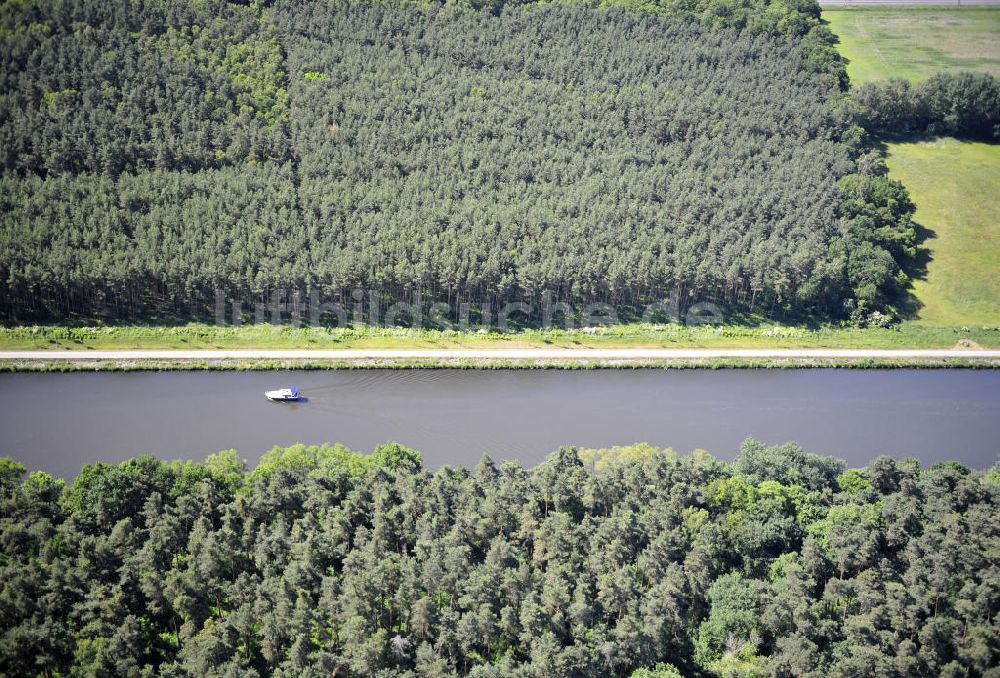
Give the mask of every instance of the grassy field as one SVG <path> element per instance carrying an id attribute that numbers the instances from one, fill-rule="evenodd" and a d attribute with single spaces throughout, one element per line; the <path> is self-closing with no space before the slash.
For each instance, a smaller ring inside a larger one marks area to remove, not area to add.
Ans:
<path id="1" fill-rule="evenodd" d="M 852 82 L 858 83 L 870 80 L 897 77 L 920 81 L 941 70 L 969 70 L 1000 74 L 1000 7 L 958 8 L 895 7 L 891 8 L 840 8 L 823 10 L 823 18 L 828 21 L 831 29 L 840 39 L 839 49 L 850 61 L 847 70 Z"/>
<path id="2" fill-rule="evenodd" d="M 923 323 L 905 323 L 893 329 L 807 328 L 775 326 L 755 327 L 736 326 L 714 327 L 691 327 L 639 324 L 610 326 L 588 330 L 527 330 L 509 333 L 491 333 L 375 328 L 296 328 L 265 325 L 244 326 L 236 328 L 195 324 L 173 327 L 136 326 L 71 328 L 55 326 L 36 326 L 0 328 L 0 350 L 65 349 L 146 349 L 301 348 L 305 349 L 420 348 L 575 348 L 579 347 L 742 348 L 950 348 L 966 340 L 985 348 L 1000 348 L 1000 325 L 972 325 L 968 327 L 945 327 Z"/>
<path id="3" fill-rule="evenodd" d="M 945 139 L 888 144 L 890 176 L 903 182 L 917 206 L 916 221 L 933 233 L 924 244 L 930 255 L 926 277 L 915 282 L 914 291 L 920 306 L 916 326 L 980 326 L 1000 323 L 1000 204 L 995 197 L 1000 186 L 1000 146 Z M 850 60 L 848 71 L 853 83 L 899 76 L 917 82 L 941 70 L 971 70 L 1000 74 L 1000 7 L 958 8 L 899 7 L 824 9 L 823 16 L 840 39 L 839 50 Z"/>
<path id="4" fill-rule="evenodd" d="M 891 176 L 904 182 L 917 206 L 916 221 L 933 233 L 925 243 L 931 255 L 925 279 L 915 281 L 914 291 L 922 307 L 918 310 L 920 322 L 936 325 L 986 325 L 1000 323 L 1000 201 L 996 198 L 1000 180 L 1000 146 L 944 138 L 931 141 L 890 144 L 888 159 Z"/>

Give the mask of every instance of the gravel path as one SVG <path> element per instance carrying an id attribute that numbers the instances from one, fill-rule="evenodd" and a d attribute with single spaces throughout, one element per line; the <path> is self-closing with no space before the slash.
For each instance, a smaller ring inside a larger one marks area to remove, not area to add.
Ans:
<path id="1" fill-rule="evenodd" d="M 1000 350 L 976 349 L 737 349 L 691 348 L 679 349 L 661 348 L 528 348 L 524 349 L 354 349 L 332 350 L 246 350 L 242 349 L 222 350 L 72 350 L 0 351 L 0 360 L 66 360 L 70 361 L 105 360 L 227 360 L 250 359 L 329 360 L 401 359 L 414 360 L 494 359 L 499 360 L 656 360 L 742 358 L 753 359 L 838 359 L 842 358 L 873 359 L 1000 359 Z"/>

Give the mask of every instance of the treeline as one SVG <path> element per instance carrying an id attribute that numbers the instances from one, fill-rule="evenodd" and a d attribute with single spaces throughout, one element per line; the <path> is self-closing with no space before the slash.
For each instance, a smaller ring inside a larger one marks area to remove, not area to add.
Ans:
<path id="1" fill-rule="evenodd" d="M 4 175 L 0 182 L 0 315 L 7 320 L 82 316 L 211 316 L 218 290 L 247 309 L 284 288 L 351 307 L 354 289 L 379 291 L 387 303 L 419 299 L 495 309 L 507 301 L 538 302 L 547 290 L 555 301 L 605 302 L 627 312 L 677 292 L 682 305 L 703 300 L 778 316 L 815 314 L 864 320 L 873 309 L 889 310 L 905 281 L 905 262 L 886 241 L 885 231 L 907 231 L 906 221 L 871 227 L 855 213 L 873 191 L 842 191 L 880 178 L 859 161 L 859 132 L 835 105 L 841 81 L 827 62 L 815 3 L 705 2 L 598 8 L 583 3 L 492 7 L 493 13 L 447 4 L 276 2 L 272 7 L 166 0 L 151 8 L 127 1 L 71 3 L 38 0 L 6 4 L 0 12 L 0 43 L 11 56 L 0 65 L 0 130 Z M 860 209 L 898 217 L 873 203 Z"/>
<path id="2" fill-rule="evenodd" d="M 606 450 L 560 450 L 534 469 L 483 459 L 473 472 L 457 467 L 423 471 L 419 454 L 393 443 L 365 456 L 337 446 L 275 448 L 249 473 L 231 451 L 213 455 L 203 464 L 158 461 L 147 456 L 116 465 L 88 465 L 69 485 L 4 458 L 0 467 L 0 674 L 31 676 L 634 676 L 995 676 L 1000 654 L 1000 466 L 981 473 L 951 462 L 930 466 L 880 456 L 862 470 L 845 470 L 841 461 L 805 453 L 793 444 L 770 448 L 748 439 L 734 463 L 723 463 L 702 452 L 685 457 L 644 445 Z"/>
<path id="3" fill-rule="evenodd" d="M 875 134 L 899 134 L 918 133 L 930 135 L 947 135 L 1000 141 L 1000 80 L 990 74 L 958 73 L 939 73 L 915 85 L 904 79 L 868 82 L 854 88 L 851 92 L 854 119 L 862 126 Z"/>

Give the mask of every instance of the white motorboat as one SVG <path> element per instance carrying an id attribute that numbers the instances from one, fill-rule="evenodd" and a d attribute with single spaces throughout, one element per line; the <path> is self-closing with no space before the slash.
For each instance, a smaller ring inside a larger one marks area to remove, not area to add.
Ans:
<path id="1" fill-rule="evenodd" d="M 294 385 L 289 388 L 286 388 L 275 390 L 265 392 L 265 396 L 272 401 L 296 401 L 300 399 L 300 393 L 298 388 Z"/>

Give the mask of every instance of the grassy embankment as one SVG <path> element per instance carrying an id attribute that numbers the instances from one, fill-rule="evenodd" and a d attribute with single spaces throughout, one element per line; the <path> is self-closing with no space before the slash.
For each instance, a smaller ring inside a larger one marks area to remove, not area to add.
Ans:
<path id="1" fill-rule="evenodd" d="M 1000 201 L 996 200 L 1000 183 L 1000 146 L 944 138 L 887 143 L 890 176 L 903 182 L 917 207 L 915 220 L 929 232 L 924 244 L 929 259 L 925 276 L 914 281 L 914 293 L 918 303 L 917 319 L 903 327 L 912 331 L 916 327 L 979 326 L 1000 324 Z M 1000 74 L 1000 7 L 984 8 L 899 8 L 825 9 L 823 15 L 840 39 L 840 51 L 850 60 L 848 71 L 853 83 L 897 77 L 920 81 L 939 71 L 973 71 Z"/>
<path id="2" fill-rule="evenodd" d="M 509 333 L 383 328 L 293 328 L 288 326 L 252 325 L 225 327 L 197 324 L 170 327 L 146 326 L 73 327 L 43 326 L 0 328 L 0 350 L 16 350 L 245 349 L 284 349 L 563 348 L 868 348 L 876 349 L 951 348 L 966 340 L 984 348 L 1000 348 L 1000 325 L 993 326 L 945 327 L 910 323 L 887 329 L 824 328 L 812 329 L 772 325 L 760 326 L 689 327 L 648 324 L 616 325 L 582 330 L 523 330 Z"/>
<path id="3" fill-rule="evenodd" d="M 668 325 L 618 325 L 587 330 L 524 330 L 507 334 L 378 328 L 340 329 L 334 328 L 300 329 L 264 325 L 227 328 L 193 324 L 175 327 L 138 326 L 69 328 L 56 326 L 0 328 L 0 350 L 61 350 L 202 349 L 381 349 L 648 348 L 860 348 L 885 349 L 975 347 L 1000 348 L 1000 326 L 958 328 L 925 326 L 911 323 L 892 329 L 812 329 L 778 326 L 756 327 L 684 327 Z M 954 359 L 853 359 L 779 358 L 771 359 L 719 358 L 654 360 L 588 359 L 584 356 L 578 359 L 485 359 L 481 358 L 316 360 L 312 359 L 122 360 L 0 360 L 0 371 L 24 371 L 214 369 L 445 368 L 560 368 L 577 369 L 646 367 L 661 368 L 736 368 L 858 367 L 875 368 L 902 367 L 996 367 L 996 360 L 963 360 L 959 351 Z"/>
<path id="4" fill-rule="evenodd" d="M 203 371 L 352 370 L 393 369 L 464 369 L 487 370 L 526 369 L 589 370 L 612 369 L 814 369 L 825 368 L 850 369 L 1000 369 L 1000 361 L 993 359 L 970 359 L 958 357 L 945 359 L 786 359 L 756 359 L 732 358 L 653 360 L 551 360 L 447 359 L 287 360 L 256 359 L 252 360 L 160 360 L 42 361 L 0 361 L 0 372 L 141 372 L 179 370 Z"/>

